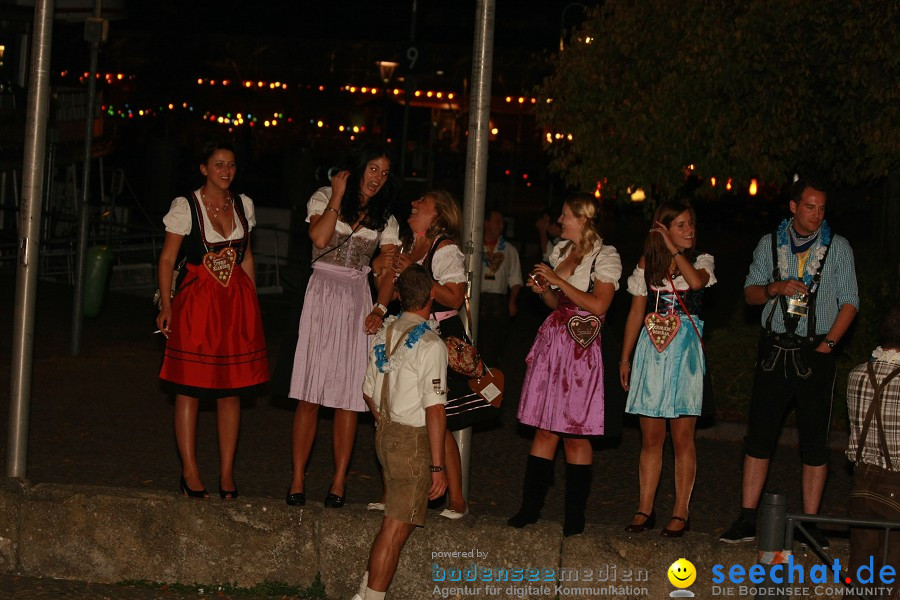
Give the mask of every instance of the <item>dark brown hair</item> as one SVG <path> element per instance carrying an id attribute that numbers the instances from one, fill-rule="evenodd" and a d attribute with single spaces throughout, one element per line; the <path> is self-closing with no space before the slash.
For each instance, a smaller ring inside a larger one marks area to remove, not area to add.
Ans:
<path id="1" fill-rule="evenodd" d="M 401 272 L 397 280 L 396 285 L 400 299 L 402 309 L 410 311 L 421 309 L 427 305 L 434 282 L 431 276 L 425 268 L 417 263 L 413 263 Z"/>
<path id="2" fill-rule="evenodd" d="M 672 259 L 672 254 L 666 246 L 661 236 L 657 233 L 649 232 L 644 245 L 645 269 L 645 280 L 650 284 L 659 286 L 666 282 L 669 269 Z M 659 205 L 654 213 L 651 227 L 655 226 L 657 221 L 667 228 L 677 216 L 689 210 L 692 219 L 696 222 L 694 210 L 689 205 L 676 201 L 665 201 Z M 685 250 L 686 257 L 692 262 L 696 255 L 696 242 L 693 248 Z"/>

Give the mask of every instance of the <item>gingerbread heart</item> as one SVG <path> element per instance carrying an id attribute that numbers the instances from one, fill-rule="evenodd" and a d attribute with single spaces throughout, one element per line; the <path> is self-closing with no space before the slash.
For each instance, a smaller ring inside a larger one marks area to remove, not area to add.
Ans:
<path id="1" fill-rule="evenodd" d="M 664 315 L 654 312 L 649 314 L 644 318 L 645 327 L 653 344 L 658 352 L 663 352 L 675 337 L 680 327 L 681 323 L 678 314 L 674 313 Z"/>
<path id="2" fill-rule="evenodd" d="M 505 255 L 503 252 L 487 252 L 486 257 L 489 263 L 489 270 L 493 273 L 497 272 L 504 261 Z"/>
<path id="3" fill-rule="evenodd" d="M 576 315 L 569 318 L 567 324 L 567 328 L 570 335 L 582 348 L 587 348 L 599 335 L 602 323 L 598 317 L 594 315 L 584 316 Z"/>
<path id="4" fill-rule="evenodd" d="M 237 255 L 235 250 L 229 246 L 218 252 L 208 252 L 203 258 L 203 265 L 216 281 L 224 287 L 228 286 L 232 275 Z"/>
<path id="5" fill-rule="evenodd" d="M 471 390 L 495 407 L 499 408 L 502 402 L 505 379 L 504 375 L 498 368 L 488 368 L 481 377 L 469 379 L 468 383 Z"/>

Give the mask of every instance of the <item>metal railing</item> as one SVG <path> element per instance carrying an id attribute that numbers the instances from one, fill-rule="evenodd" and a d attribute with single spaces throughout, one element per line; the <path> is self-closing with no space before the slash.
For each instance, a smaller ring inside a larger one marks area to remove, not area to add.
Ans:
<path id="1" fill-rule="evenodd" d="M 821 561 L 831 571 L 836 563 L 835 558 L 823 548 L 803 525 L 805 523 L 820 523 L 879 529 L 884 531 L 881 565 L 888 565 L 889 535 L 892 530 L 900 530 L 900 521 L 893 521 L 835 516 L 787 513 L 787 494 L 766 492 L 759 505 L 757 531 L 758 564 L 763 565 L 766 570 L 766 582 L 757 589 L 756 598 L 786 597 L 784 593 L 779 593 L 779 589 L 783 591 L 790 583 L 787 577 L 782 577 L 780 581 L 775 581 L 771 576 L 771 566 L 786 563 L 791 554 L 795 536 L 795 530 L 799 531 L 806 545 L 812 548 Z M 840 582 L 848 588 L 856 589 L 855 580 L 846 568 L 840 568 L 839 573 Z M 842 597 L 860 598 L 863 596 L 846 594 Z"/>

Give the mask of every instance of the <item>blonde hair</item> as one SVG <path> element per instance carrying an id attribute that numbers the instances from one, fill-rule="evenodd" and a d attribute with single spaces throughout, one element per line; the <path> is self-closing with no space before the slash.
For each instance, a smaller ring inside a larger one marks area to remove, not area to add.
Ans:
<path id="1" fill-rule="evenodd" d="M 575 216 L 584 219 L 580 238 L 574 249 L 578 256 L 583 256 L 593 248 L 594 244 L 602 240 L 598 228 L 600 216 L 600 207 L 593 195 L 586 193 L 577 193 L 566 199 L 564 204 L 568 206 Z"/>
<path id="2" fill-rule="evenodd" d="M 423 196 L 429 197 L 434 200 L 435 208 L 437 213 L 432 224 L 427 230 L 426 234 L 431 240 L 443 235 L 452 239 L 455 243 L 459 242 L 460 229 L 462 218 L 460 209 L 455 199 L 451 193 L 445 190 L 438 189 L 426 192 Z"/>

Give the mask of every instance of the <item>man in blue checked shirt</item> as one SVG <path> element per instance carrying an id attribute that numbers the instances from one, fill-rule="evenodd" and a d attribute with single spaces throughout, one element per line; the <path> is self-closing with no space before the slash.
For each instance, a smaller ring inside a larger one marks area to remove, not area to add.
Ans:
<path id="1" fill-rule="evenodd" d="M 762 237 L 755 250 L 749 273 L 745 281 L 745 300 L 752 305 L 765 305 L 760 319 L 765 332 L 760 341 L 749 411 L 742 482 L 742 507 L 740 516 L 719 539 L 727 543 L 750 541 L 756 537 L 756 509 L 766 481 L 770 458 L 776 445 L 785 412 L 795 401 L 802 463 L 802 505 L 804 514 L 818 513 L 827 472 L 828 442 L 835 371 L 834 348 L 846 332 L 858 311 L 859 299 L 852 248 L 844 237 L 833 235 L 825 219 L 826 193 L 824 186 L 811 180 L 794 182 L 789 207 L 793 218 L 783 220 L 775 232 Z M 814 524 L 803 526 L 823 549 L 828 547 L 828 540 Z"/>

